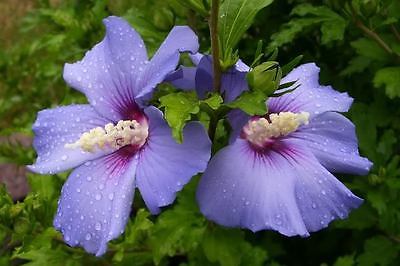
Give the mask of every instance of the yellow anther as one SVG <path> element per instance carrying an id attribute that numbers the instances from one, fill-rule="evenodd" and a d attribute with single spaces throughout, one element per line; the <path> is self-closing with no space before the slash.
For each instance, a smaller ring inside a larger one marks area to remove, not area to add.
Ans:
<path id="1" fill-rule="evenodd" d="M 92 129 L 88 132 L 83 133 L 80 138 L 76 142 L 68 144 L 64 144 L 66 148 L 80 148 L 85 151 L 89 152 L 93 152 L 96 148 L 103 149 L 109 149 L 116 150 L 124 146 L 129 145 L 134 145 L 141 146 L 145 143 L 148 136 L 148 127 L 147 123 L 141 124 L 135 120 L 121 120 L 115 125 L 111 124 L 113 123 L 106 124 L 104 128 L 98 127 Z"/>
<path id="2" fill-rule="evenodd" d="M 298 113 L 288 112 L 283 112 L 276 114 L 271 114 L 269 117 L 270 122 L 265 118 L 260 118 L 255 120 L 249 121 L 247 125 L 243 129 L 247 139 L 254 144 L 261 146 L 269 139 L 287 135 L 292 132 L 296 131 L 300 126 L 308 124 L 309 117 L 309 113 L 305 112 Z"/>

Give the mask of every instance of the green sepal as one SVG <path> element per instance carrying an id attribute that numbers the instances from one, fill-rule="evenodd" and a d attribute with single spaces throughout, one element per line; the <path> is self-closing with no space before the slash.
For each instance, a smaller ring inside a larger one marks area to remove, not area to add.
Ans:
<path id="1" fill-rule="evenodd" d="M 273 93 L 279 87 L 282 74 L 282 70 L 281 70 L 278 62 L 272 61 L 268 61 L 270 62 L 265 62 L 257 66 L 250 71 L 246 76 L 250 89 L 256 91 L 261 91 L 267 96 Z"/>
<path id="2" fill-rule="evenodd" d="M 283 66 L 282 69 L 282 75 L 285 76 L 297 66 L 302 59 L 303 57 L 303 55 L 300 55 L 296 57 L 288 63 Z"/>

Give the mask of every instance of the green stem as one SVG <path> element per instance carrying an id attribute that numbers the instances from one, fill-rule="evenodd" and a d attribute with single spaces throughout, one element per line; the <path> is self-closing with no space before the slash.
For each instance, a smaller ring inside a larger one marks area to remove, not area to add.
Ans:
<path id="1" fill-rule="evenodd" d="M 209 127 L 208 131 L 209 137 L 212 142 L 214 142 L 215 135 L 219 119 L 216 113 L 215 115 L 211 116 L 210 119 Z"/>
<path id="2" fill-rule="evenodd" d="M 210 34 L 211 42 L 211 46 L 213 62 L 213 84 L 214 90 L 218 93 L 220 92 L 221 82 L 221 68 L 219 58 L 219 52 L 218 29 L 219 7 L 219 0 L 212 0 L 211 7 L 211 11 L 209 21 Z M 219 119 L 218 111 L 213 111 L 209 113 L 210 117 L 210 120 L 208 132 L 210 138 L 213 143 L 214 141 L 215 135 Z"/>
<path id="3" fill-rule="evenodd" d="M 400 58 L 400 55 L 392 50 L 388 44 L 375 32 L 365 25 L 358 17 L 356 12 L 352 6 L 352 14 L 355 25 L 366 35 L 373 40 L 384 50 L 390 55 L 395 55 Z"/>
<path id="4" fill-rule="evenodd" d="M 220 92 L 221 80 L 221 68 L 219 59 L 220 57 L 219 52 L 218 29 L 219 7 L 219 0 L 212 0 L 211 12 L 210 16 L 209 25 L 210 30 L 211 44 L 213 63 L 213 70 L 214 76 L 213 83 L 214 89 L 216 92 Z"/>
<path id="5" fill-rule="evenodd" d="M 379 35 L 373 31 L 371 30 L 366 26 L 358 19 L 356 19 L 355 22 L 356 26 L 363 31 L 366 35 L 372 39 L 380 46 L 389 54 L 393 54 L 393 50 L 387 45 L 383 39 L 381 39 Z"/>
<path id="6" fill-rule="evenodd" d="M 400 34 L 398 30 L 397 29 L 393 23 L 391 26 L 391 29 L 397 40 L 400 41 Z"/>

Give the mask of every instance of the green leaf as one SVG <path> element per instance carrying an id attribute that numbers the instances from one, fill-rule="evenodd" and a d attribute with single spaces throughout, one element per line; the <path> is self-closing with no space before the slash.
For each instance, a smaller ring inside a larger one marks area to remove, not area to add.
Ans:
<path id="1" fill-rule="evenodd" d="M 222 61 L 226 61 L 230 60 L 232 52 L 239 41 L 241 37 L 250 26 L 254 18 L 259 11 L 263 8 L 271 4 L 274 0 L 226 0 L 221 4 L 219 15 L 220 13 L 219 26 L 219 40 L 221 45 L 222 55 Z"/>
<path id="2" fill-rule="evenodd" d="M 223 266 L 248 265 L 262 265 L 267 256 L 266 252 L 259 248 L 251 246 L 244 238 L 244 232 L 237 230 L 220 228 L 219 226 L 206 231 L 202 244 L 203 249 L 207 259 L 213 262 L 217 262 Z M 251 254 L 250 259 L 246 258 L 246 254 Z"/>
<path id="3" fill-rule="evenodd" d="M 199 111 L 199 102 L 195 92 L 177 92 L 179 93 L 174 93 L 163 96 L 159 99 L 161 104 L 160 103 L 160 107 L 165 107 L 165 118 L 170 127 L 171 127 L 173 136 L 180 144 L 183 140 L 182 130 L 186 122 L 190 120 L 192 114 L 197 114 Z"/>
<path id="4" fill-rule="evenodd" d="M 352 42 L 351 41 L 351 46 L 356 50 L 357 54 L 369 59 L 371 59 L 375 61 L 381 61 L 386 62 L 384 61 L 390 60 L 390 56 L 374 41 L 366 38 L 361 38 L 357 40 Z"/>
<path id="5" fill-rule="evenodd" d="M 130 245 L 137 244 L 137 243 L 140 239 L 142 235 L 142 234 L 147 232 L 153 227 L 153 223 L 149 219 L 150 214 L 147 210 L 143 209 L 139 209 L 135 216 L 135 217 L 134 221 L 129 224 L 125 233 L 125 239 L 124 244 L 128 244 Z"/>
<path id="6" fill-rule="evenodd" d="M 271 36 L 272 42 L 269 47 L 272 48 L 281 46 L 281 45 L 289 43 L 295 39 L 300 34 L 317 26 L 320 26 L 322 37 L 322 44 L 327 44 L 333 41 L 343 40 L 345 30 L 347 26 L 347 22 L 345 19 L 329 8 L 325 6 L 313 6 L 309 4 L 302 4 L 295 7 L 290 16 L 297 16 L 282 26 L 281 30 Z"/>
<path id="7" fill-rule="evenodd" d="M 60 183 L 59 179 L 55 176 L 49 175 L 41 175 L 29 174 L 28 177 L 29 184 L 33 192 L 40 194 L 41 197 L 48 199 L 53 199 L 59 195 L 60 187 Z"/>
<path id="8" fill-rule="evenodd" d="M 348 256 L 343 256 L 338 258 L 335 262 L 333 266 L 353 266 L 355 263 L 354 259 L 354 255 L 346 255 Z"/>
<path id="9" fill-rule="evenodd" d="M 183 253 L 195 250 L 200 244 L 206 225 L 204 216 L 199 212 L 195 198 L 195 194 L 197 182 L 196 178 L 184 187 L 183 191 L 179 193 L 176 204 L 170 209 L 163 212 L 158 218 L 155 224 L 153 233 L 150 240 L 151 245 L 153 249 L 154 254 L 153 258 L 157 265 L 164 256 L 173 256 L 178 252 Z"/>
<path id="10" fill-rule="evenodd" d="M 211 109 L 216 110 L 218 109 L 223 102 L 223 101 L 222 97 L 218 94 L 214 94 L 212 95 L 206 99 L 201 101 L 201 103 L 204 103 L 208 105 Z"/>
<path id="11" fill-rule="evenodd" d="M 399 251 L 399 247 L 393 244 L 389 239 L 382 236 L 375 236 L 365 242 L 364 249 L 364 253 L 358 256 L 357 260 L 359 265 L 367 266 L 384 265 L 391 265 L 394 260 L 398 255 Z"/>
<path id="12" fill-rule="evenodd" d="M 177 0 L 181 5 L 187 8 L 193 9 L 194 11 L 199 12 L 202 16 L 206 16 L 208 14 L 207 9 L 208 8 L 204 5 L 204 1 L 202 0 Z"/>
<path id="13" fill-rule="evenodd" d="M 7 192 L 5 185 L 0 183 L 0 224 L 6 225 L 6 223 L 8 227 L 10 225 L 9 222 L 11 222 L 10 212 L 13 205 L 13 202 L 11 197 Z"/>
<path id="14" fill-rule="evenodd" d="M 309 4 L 298 5 L 292 12 L 292 15 L 298 15 L 303 17 L 308 16 L 314 17 L 317 21 L 319 20 L 321 24 L 322 44 L 326 44 L 332 41 L 338 40 L 342 40 L 344 36 L 344 32 L 347 25 L 346 20 L 329 8 L 325 6 L 313 6 Z"/>
<path id="15" fill-rule="evenodd" d="M 147 244 L 154 225 L 150 219 L 150 214 L 147 210 L 143 209 L 139 209 L 136 214 L 134 220 L 129 220 L 123 235 L 116 244 L 109 244 L 110 249 L 117 251 L 113 257 L 113 262 L 118 262 L 118 265 L 124 265 L 124 261 L 129 265 L 133 265 L 127 263 L 133 259 L 129 257 L 134 255 L 136 265 L 147 265 L 151 264 L 152 260 L 152 254 L 151 250 L 142 250 L 142 247 Z M 143 260 L 143 263 L 141 263 L 137 260 Z M 126 250 L 130 250 L 129 252 L 125 252 Z"/>
<path id="16" fill-rule="evenodd" d="M 391 98 L 400 97 L 400 67 L 389 67 L 381 69 L 375 74 L 374 80 L 373 81 L 375 86 L 378 87 L 384 86 L 385 88 L 386 93 L 390 99 Z"/>
<path id="17" fill-rule="evenodd" d="M 354 73 L 359 73 L 363 71 L 369 67 L 371 63 L 371 59 L 361 56 L 357 56 L 350 60 L 350 61 L 348 66 L 340 72 L 340 75 L 349 76 Z"/>
<path id="18" fill-rule="evenodd" d="M 227 104 L 228 107 L 233 108 L 238 108 L 250 115 L 264 115 L 267 113 L 267 109 L 265 101 L 266 101 L 267 95 L 260 91 L 256 91 L 252 92 L 250 91 L 246 91 L 237 99 L 234 102 Z"/>
<path id="19" fill-rule="evenodd" d="M 30 261 L 23 265 L 33 266 L 52 265 L 62 265 L 71 266 L 80 265 L 80 261 L 61 249 L 60 247 L 56 248 L 52 246 L 52 241 L 58 234 L 53 228 L 49 228 L 40 234 L 34 237 L 31 241 L 27 242 L 21 247 L 15 250 L 12 258 L 17 258 L 22 259 Z"/>

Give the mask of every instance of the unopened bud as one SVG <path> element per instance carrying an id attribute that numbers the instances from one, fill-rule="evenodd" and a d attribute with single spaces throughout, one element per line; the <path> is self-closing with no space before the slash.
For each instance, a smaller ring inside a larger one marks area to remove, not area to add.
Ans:
<path id="1" fill-rule="evenodd" d="M 279 87 L 282 74 L 282 72 L 278 62 L 273 61 L 269 61 L 261 64 L 252 69 L 246 76 L 248 83 L 249 87 L 253 90 L 262 91 L 267 95 L 271 95 Z"/>

